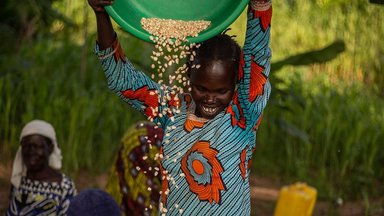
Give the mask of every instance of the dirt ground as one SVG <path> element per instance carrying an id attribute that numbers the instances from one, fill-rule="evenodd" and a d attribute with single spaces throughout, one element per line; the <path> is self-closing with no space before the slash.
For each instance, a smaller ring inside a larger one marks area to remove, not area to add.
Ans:
<path id="1" fill-rule="evenodd" d="M 258 176 L 252 176 L 250 181 L 251 187 L 251 194 L 252 216 L 273 216 L 275 207 L 278 199 L 280 189 L 283 185 L 279 182 Z M 371 212 L 365 212 L 363 203 L 357 202 L 346 202 L 340 206 L 333 203 L 321 201 L 318 200 L 313 211 L 313 216 L 361 216 L 365 215 L 374 216 L 384 216 L 384 199 L 371 203 Z M 107 174 L 104 174 L 93 176 L 84 171 L 80 171 L 75 180 L 78 191 L 88 188 L 99 188 L 103 189 L 105 187 L 107 179 Z M 11 164 L 5 165 L 0 163 L 0 215 L 4 215 L 4 212 L 8 204 L 9 189 L 10 187 L 9 179 L 11 171 Z"/>

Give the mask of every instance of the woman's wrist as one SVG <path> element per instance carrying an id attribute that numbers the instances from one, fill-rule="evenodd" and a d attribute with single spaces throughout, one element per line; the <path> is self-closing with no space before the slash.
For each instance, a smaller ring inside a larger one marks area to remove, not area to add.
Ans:
<path id="1" fill-rule="evenodd" d="M 102 6 L 95 6 L 93 7 L 92 5 L 91 7 L 93 10 L 95 14 L 100 14 L 98 13 L 104 14 L 102 13 L 107 13 L 104 7 Z"/>
<path id="2" fill-rule="evenodd" d="M 98 17 L 109 17 L 109 14 L 105 11 L 94 11 L 94 12 L 97 18 Z"/>
<path id="3" fill-rule="evenodd" d="M 271 3 L 271 0 L 250 0 L 250 2 L 254 2 L 263 3 L 269 3 L 267 2 Z"/>
<path id="4" fill-rule="evenodd" d="M 257 11 L 265 11 L 269 9 L 270 8 L 272 4 L 272 0 L 250 0 L 250 4 L 249 2 L 251 8 Z"/>

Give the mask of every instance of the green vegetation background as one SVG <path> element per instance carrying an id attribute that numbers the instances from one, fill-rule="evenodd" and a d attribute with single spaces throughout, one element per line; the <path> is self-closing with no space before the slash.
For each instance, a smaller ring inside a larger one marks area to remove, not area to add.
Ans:
<path id="1" fill-rule="evenodd" d="M 384 141 L 384 41 L 384 6 L 363 0 L 282 0 L 274 2 L 274 14 L 272 22 L 272 37 L 273 61 L 271 77 L 273 92 L 258 133 L 257 145 L 253 162 L 253 173 L 288 183 L 304 181 L 318 189 L 320 199 L 333 200 L 340 198 L 347 200 L 363 200 L 369 209 L 370 200 L 380 198 L 384 192 L 382 181 L 384 177 L 384 152 L 379 150 Z M 17 148 L 20 131 L 25 123 L 35 118 L 44 119 L 52 123 L 56 129 L 59 143 L 64 155 L 64 171 L 72 176 L 82 169 L 95 173 L 104 172 L 110 167 L 124 131 L 132 124 L 143 118 L 139 113 L 122 102 L 108 90 L 104 76 L 97 59 L 92 52 L 96 41 L 94 15 L 85 1 L 65 0 L 31 0 L 24 2 L 7 0 L 1 9 L 0 80 L 0 164 L 10 164 Z M 119 29 L 118 33 L 127 55 L 138 68 L 148 71 L 152 46 L 133 37 Z M 239 30 L 234 26 L 233 33 Z"/>

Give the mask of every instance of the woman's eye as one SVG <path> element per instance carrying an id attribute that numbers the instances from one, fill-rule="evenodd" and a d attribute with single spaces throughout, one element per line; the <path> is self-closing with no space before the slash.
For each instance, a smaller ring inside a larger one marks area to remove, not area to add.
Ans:
<path id="1" fill-rule="evenodd" d="M 204 91 L 206 89 L 202 88 L 204 87 L 198 86 L 195 88 L 199 91 Z"/>

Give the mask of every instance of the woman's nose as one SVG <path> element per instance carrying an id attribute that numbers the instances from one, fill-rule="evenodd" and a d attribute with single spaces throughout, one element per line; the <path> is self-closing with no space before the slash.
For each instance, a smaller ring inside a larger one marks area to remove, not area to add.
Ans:
<path id="1" fill-rule="evenodd" d="M 213 94 L 206 94 L 205 99 L 206 102 L 209 103 L 213 103 L 215 100 L 215 95 Z"/>

